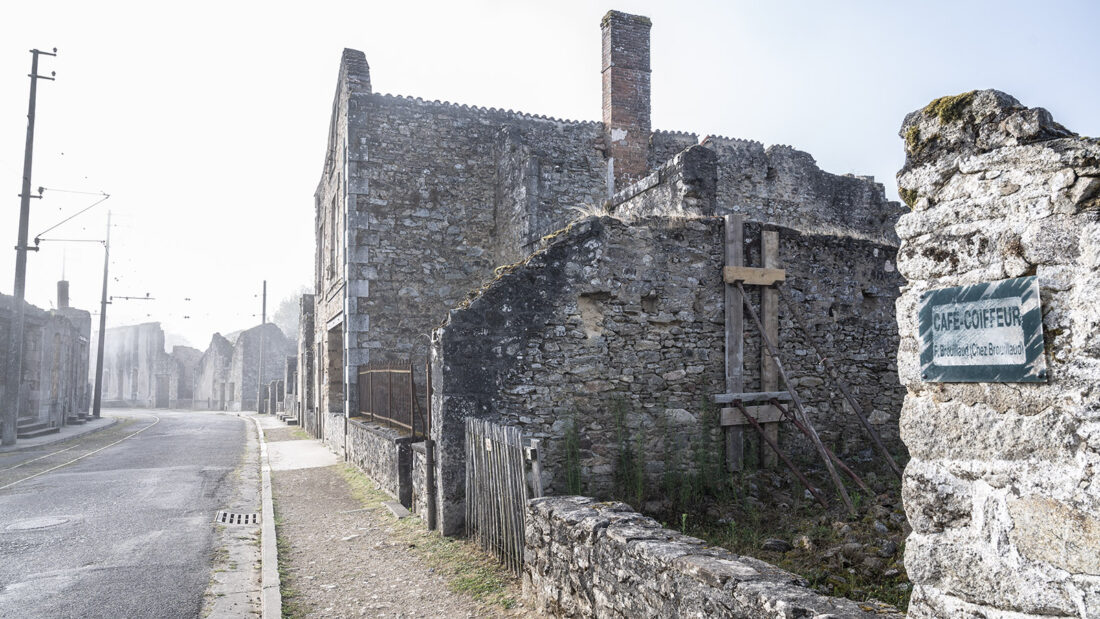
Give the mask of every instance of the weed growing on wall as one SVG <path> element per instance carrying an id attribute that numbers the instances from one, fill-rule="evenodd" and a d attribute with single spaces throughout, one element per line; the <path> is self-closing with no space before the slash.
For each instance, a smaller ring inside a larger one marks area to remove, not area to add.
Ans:
<path id="1" fill-rule="evenodd" d="M 642 457 L 645 452 L 645 440 L 644 431 L 633 437 L 626 424 L 627 406 L 623 399 L 615 398 L 610 405 L 616 421 L 617 455 L 614 471 L 614 491 L 615 497 L 639 508 L 645 499 L 645 464 Z"/>

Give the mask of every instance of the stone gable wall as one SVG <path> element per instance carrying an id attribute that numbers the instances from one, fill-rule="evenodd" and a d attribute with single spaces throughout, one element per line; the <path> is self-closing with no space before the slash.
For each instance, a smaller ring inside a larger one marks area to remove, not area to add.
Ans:
<path id="1" fill-rule="evenodd" d="M 914 208 L 900 219 L 898 269 L 909 281 L 896 305 L 901 340 L 898 355 L 899 378 L 908 390 L 901 416 L 901 434 L 913 458 L 905 472 L 903 499 L 913 531 L 906 544 L 905 566 L 914 585 L 910 617 L 1092 617 L 1100 615 L 1100 330 L 1100 140 L 1080 138 L 1056 123 L 1045 109 L 1027 107 L 999 91 L 978 91 L 936 101 L 906 118 L 900 135 L 906 140 L 907 160 L 898 177 L 899 191 Z M 1048 381 L 1041 383 L 929 383 L 921 381 L 917 309 L 926 290 L 1034 275 L 1040 287 Z"/>
<path id="2" fill-rule="evenodd" d="M 440 450 L 438 479 L 444 531 L 458 530 L 461 522 L 464 483 L 463 420 L 468 415 L 522 427 L 527 437 L 543 439 L 543 484 L 549 494 L 565 492 L 565 434 L 576 422 L 584 492 L 606 497 L 612 488 L 622 436 L 646 455 L 646 473 L 655 488 L 666 465 L 664 453 L 689 453 L 700 440 L 715 444 L 714 457 L 719 458 L 714 422 L 703 419 L 713 395 L 724 391 L 724 322 L 721 218 L 641 219 L 630 225 L 611 218 L 582 219 L 545 249 L 486 288 L 468 307 L 452 311 L 446 324 L 436 333 L 433 354 L 433 436 Z M 812 236 L 781 228 L 780 254 L 789 273 L 785 294 L 803 307 L 820 350 L 832 357 L 859 400 L 876 411 L 871 417 L 888 443 L 900 451 L 895 424 L 902 396 L 891 357 L 897 341 L 892 304 L 901 281 L 893 269 L 891 248 L 846 237 Z M 838 392 L 819 377 L 824 374 L 785 311 L 780 312 L 780 344 L 785 363 L 821 435 L 839 454 L 868 456 L 869 444 L 856 420 L 842 409 Z M 745 325 L 746 389 L 759 385 L 760 340 L 754 327 Z M 746 224 L 746 265 L 759 264 L 759 224 Z M 784 429 L 782 439 L 788 450 L 805 459 L 813 459 L 812 450 L 802 437 Z M 679 466 L 691 466 L 691 457 L 681 457 Z M 663 438 L 674 434 L 679 437 L 674 446 Z M 758 308 L 759 294 L 749 293 Z"/>

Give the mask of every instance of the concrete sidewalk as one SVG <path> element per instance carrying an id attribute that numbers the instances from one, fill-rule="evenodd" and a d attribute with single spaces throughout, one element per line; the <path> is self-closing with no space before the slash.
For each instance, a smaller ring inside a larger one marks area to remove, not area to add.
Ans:
<path id="1" fill-rule="evenodd" d="M 23 451 L 57 443 L 111 427 L 120 420 L 118 415 L 113 414 L 109 416 L 105 415 L 98 419 L 89 418 L 85 424 L 79 425 L 67 425 L 60 428 L 59 432 L 26 439 L 18 439 L 14 445 L 0 447 L 0 454 Z M 125 411 L 113 411 L 117 413 Z"/>

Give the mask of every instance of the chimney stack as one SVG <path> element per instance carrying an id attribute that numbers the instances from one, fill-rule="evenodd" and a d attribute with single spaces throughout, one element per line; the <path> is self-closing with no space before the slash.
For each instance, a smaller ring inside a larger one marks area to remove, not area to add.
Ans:
<path id="1" fill-rule="evenodd" d="M 614 176 L 615 191 L 640 178 L 646 174 L 651 129 L 650 118 L 650 19 L 643 17 L 610 10 L 602 19 L 602 84 L 603 98 L 602 107 L 605 136 Z"/>
<path id="2" fill-rule="evenodd" d="M 65 309 L 69 307 L 69 282 L 65 280 L 61 280 L 57 282 L 57 305 L 58 309 Z"/>

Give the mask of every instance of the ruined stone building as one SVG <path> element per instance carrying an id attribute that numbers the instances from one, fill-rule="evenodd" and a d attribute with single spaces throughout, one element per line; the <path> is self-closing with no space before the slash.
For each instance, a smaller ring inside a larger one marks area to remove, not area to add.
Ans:
<path id="1" fill-rule="evenodd" d="M 228 410 L 227 402 L 235 399 L 237 386 L 234 382 L 231 386 L 228 380 L 229 365 L 233 354 L 233 344 L 219 333 L 214 333 L 210 343 L 200 359 L 198 364 L 195 388 L 195 407 L 207 410 Z"/>
<path id="2" fill-rule="evenodd" d="M 365 55 L 350 49 L 343 52 L 332 110 L 328 148 L 316 194 L 316 253 L 311 332 L 299 336 L 299 368 L 311 368 L 315 419 L 303 425 L 373 476 L 387 490 L 425 515 L 429 507 L 424 445 L 410 436 L 363 420 L 359 369 L 380 361 L 412 363 L 423 411 L 424 364 L 431 356 L 431 436 L 435 443 L 436 514 L 445 533 L 459 532 L 463 523 L 463 419 L 469 415 L 510 424 L 544 441 L 544 486 L 562 493 L 563 435 L 572 425 L 581 437 L 581 463 L 587 486 L 597 494 L 610 485 L 616 438 L 616 410 L 624 410 L 629 433 L 655 454 L 719 429 L 705 414 L 724 387 L 723 216 L 736 213 L 745 218 L 743 264 L 761 267 L 763 232 L 778 233 L 778 259 L 786 271 L 783 302 L 799 304 L 815 346 L 809 346 L 787 309 L 779 308 L 779 338 L 786 360 L 817 427 L 838 452 L 859 453 L 867 444 L 819 368 L 814 347 L 834 360 L 891 445 L 900 450 L 896 423 L 903 392 L 896 380 L 894 302 L 903 281 L 894 268 L 898 242 L 892 228 L 901 210 L 871 178 L 824 173 L 809 154 L 791 148 L 723 137 L 654 130 L 650 126 L 649 19 L 611 11 L 603 20 L 603 122 L 573 121 L 374 93 Z M 745 385 L 759 388 L 761 345 L 753 327 L 745 325 Z M 796 446 L 801 440 L 784 429 L 780 440 Z M 574 224 L 579 208 L 593 215 Z"/>
<path id="3" fill-rule="evenodd" d="M 57 430 L 66 424 L 83 423 L 87 416 L 90 400 L 88 367 L 91 313 L 69 306 L 68 281 L 58 281 L 57 309 L 43 310 L 29 304 L 26 305 L 24 338 L 23 371 L 20 381 L 19 408 L 17 414 L 17 437 L 25 438 Z M 14 298 L 0 294 L 0 346 L 9 347 Z"/>
<path id="4" fill-rule="evenodd" d="M 158 322 L 108 328 L 104 340 L 104 353 L 102 399 L 103 407 L 175 408 L 192 408 L 197 371 L 203 352 L 187 346 L 174 346 L 171 353 L 165 351 L 164 332 Z M 95 359 L 91 360 L 93 372 Z"/>

